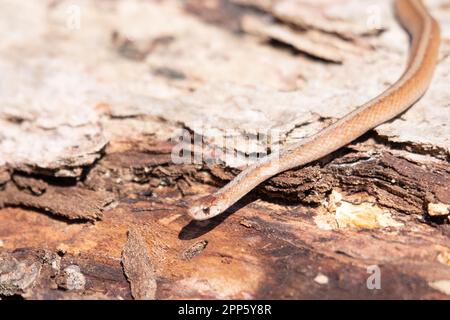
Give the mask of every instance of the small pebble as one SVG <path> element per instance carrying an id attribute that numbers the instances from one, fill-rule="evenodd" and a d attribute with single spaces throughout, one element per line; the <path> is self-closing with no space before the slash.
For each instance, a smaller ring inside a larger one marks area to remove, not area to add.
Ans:
<path id="1" fill-rule="evenodd" d="M 450 205 L 442 203 L 429 203 L 428 206 L 428 214 L 431 216 L 444 216 L 449 215 L 450 211 Z"/>
<path id="2" fill-rule="evenodd" d="M 322 285 L 328 284 L 329 280 L 328 277 L 323 274 L 319 273 L 315 278 L 314 281 L 319 284 Z"/>
<path id="3" fill-rule="evenodd" d="M 80 267 L 76 265 L 67 266 L 57 280 L 58 287 L 68 290 L 82 290 L 85 288 L 86 282 L 85 276 L 81 272 Z"/>

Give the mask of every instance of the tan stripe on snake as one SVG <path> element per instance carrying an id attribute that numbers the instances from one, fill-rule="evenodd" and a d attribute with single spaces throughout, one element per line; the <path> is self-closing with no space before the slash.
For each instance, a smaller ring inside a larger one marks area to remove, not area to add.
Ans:
<path id="1" fill-rule="evenodd" d="M 348 144 L 368 131 L 381 124 L 399 115 L 420 99 L 427 89 L 431 81 L 437 60 L 440 42 L 440 29 L 438 24 L 427 11 L 421 0 L 395 0 L 395 7 L 398 19 L 411 36 L 411 44 L 409 61 L 405 71 L 398 81 L 391 86 L 384 92 L 318 133 L 288 148 L 281 151 L 279 155 L 266 157 L 245 169 L 229 183 L 215 193 L 201 198 L 195 201 L 188 211 L 189 215 L 196 220 L 206 220 L 218 215 L 223 212 L 262 182 L 271 177 L 281 172 L 304 165 L 321 158 Z"/>

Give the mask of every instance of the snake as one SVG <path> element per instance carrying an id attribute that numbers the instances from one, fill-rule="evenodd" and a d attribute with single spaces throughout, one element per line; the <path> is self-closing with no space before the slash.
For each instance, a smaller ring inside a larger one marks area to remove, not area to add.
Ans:
<path id="1" fill-rule="evenodd" d="M 419 100 L 427 90 L 431 82 L 438 59 L 439 49 L 441 38 L 439 25 L 429 12 L 421 0 L 394 0 L 394 7 L 397 18 L 410 37 L 409 58 L 403 73 L 400 78 L 379 95 L 358 107 L 343 117 L 317 133 L 298 142 L 284 148 L 276 154 L 270 154 L 260 159 L 243 170 L 225 186 L 219 189 L 215 193 L 209 194 L 193 201 L 187 210 L 188 215 L 195 220 L 206 220 L 214 217 L 226 211 L 248 193 L 268 179 L 282 172 L 303 166 L 322 158 L 347 145 L 367 132 L 384 123 L 395 118 L 404 112 Z"/>

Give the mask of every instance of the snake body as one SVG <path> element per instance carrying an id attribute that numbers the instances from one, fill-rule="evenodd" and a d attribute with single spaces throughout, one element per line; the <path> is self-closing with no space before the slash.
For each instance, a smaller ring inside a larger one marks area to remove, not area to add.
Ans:
<path id="1" fill-rule="evenodd" d="M 378 96 L 364 104 L 320 132 L 280 152 L 280 154 L 267 156 L 244 170 L 226 185 L 215 193 L 196 200 L 188 210 L 189 215 L 196 220 L 205 220 L 220 214 L 265 180 L 283 171 L 302 166 L 325 156 L 348 144 L 368 131 L 385 122 L 394 118 L 412 106 L 426 91 L 431 81 L 437 61 L 440 42 L 440 29 L 438 24 L 426 9 L 421 0 L 395 0 L 395 8 L 398 19 L 410 35 L 411 43 L 408 65 L 400 79 Z"/>

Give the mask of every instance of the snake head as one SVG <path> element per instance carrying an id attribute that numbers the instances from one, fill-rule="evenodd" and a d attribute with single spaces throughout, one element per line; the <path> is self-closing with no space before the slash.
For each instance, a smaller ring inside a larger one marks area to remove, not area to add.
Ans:
<path id="1" fill-rule="evenodd" d="M 209 219 L 218 215 L 224 211 L 216 203 L 216 197 L 212 195 L 209 195 L 196 200 L 195 200 L 188 210 L 188 215 L 194 219 L 200 221 Z"/>

